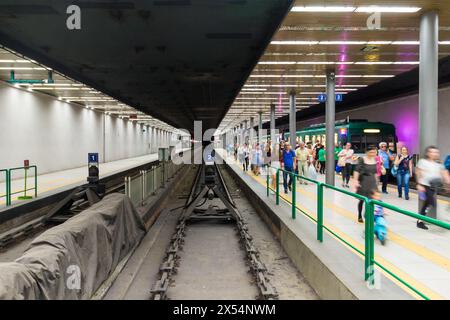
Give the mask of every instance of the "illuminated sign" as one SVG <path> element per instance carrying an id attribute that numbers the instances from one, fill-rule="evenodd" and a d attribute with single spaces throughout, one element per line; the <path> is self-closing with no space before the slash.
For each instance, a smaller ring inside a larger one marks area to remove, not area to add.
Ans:
<path id="1" fill-rule="evenodd" d="M 364 131 L 363 129 L 364 133 L 380 133 L 380 129 L 364 129 Z"/>
<path id="2" fill-rule="evenodd" d="M 343 128 L 339 129 L 340 136 L 341 135 L 346 135 L 347 133 L 347 129 L 346 128 Z"/>

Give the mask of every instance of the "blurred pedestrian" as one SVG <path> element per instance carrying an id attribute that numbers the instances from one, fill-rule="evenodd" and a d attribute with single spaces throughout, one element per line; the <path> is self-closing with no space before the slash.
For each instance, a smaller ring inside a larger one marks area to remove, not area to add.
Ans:
<path id="1" fill-rule="evenodd" d="M 294 180 L 290 173 L 294 174 L 296 169 L 295 165 L 295 157 L 296 157 L 295 153 L 291 148 L 290 144 L 287 141 L 285 144 L 285 148 L 283 152 L 283 163 L 282 165 L 284 170 L 283 173 L 283 180 L 284 190 L 285 194 L 287 194 L 289 188 L 289 192 L 292 188 L 292 183 L 295 183 L 295 178 Z"/>
<path id="2" fill-rule="evenodd" d="M 388 178 L 388 177 L 390 173 L 390 165 L 393 160 L 394 160 L 394 156 L 391 150 L 388 150 L 388 146 L 386 142 L 381 142 L 379 145 L 380 150 L 379 148 L 378 154 L 381 158 L 382 162 L 382 170 L 380 179 L 382 184 L 382 193 L 388 194 L 387 190 Z"/>
<path id="3" fill-rule="evenodd" d="M 427 209 L 431 206 L 436 208 L 436 197 L 437 189 L 443 186 L 444 183 L 450 183 L 450 178 L 449 173 L 439 161 L 440 159 L 440 152 L 438 148 L 434 146 L 428 146 L 425 151 L 425 158 L 420 159 L 416 168 L 416 173 L 417 189 L 419 193 L 419 199 L 423 201 L 422 206 L 419 213 L 425 216 L 427 213 Z M 427 230 L 428 228 L 423 221 L 419 220 L 417 222 L 417 227 L 423 229 Z"/>
<path id="4" fill-rule="evenodd" d="M 349 181 L 352 174 L 352 159 L 354 152 L 352 148 L 351 150 L 351 143 L 347 142 L 344 148 L 344 149 L 339 152 L 338 157 L 339 157 L 338 164 L 342 169 L 342 187 L 349 187 Z"/>
<path id="5" fill-rule="evenodd" d="M 309 152 L 307 148 L 306 149 L 305 144 L 302 140 L 301 142 L 300 140 L 299 147 L 296 151 L 297 169 L 297 174 L 304 177 L 308 177 L 307 173 L 309 156 Z M 308 184 L 307 183 L 307 181 L 300 178 L 300 183 Z"/>
<path id="6" fill-rule="evenodd" d="M 376 146 L 372 145 L 367 148 L 365 156 L 359 158 L 355 169 L 354 176 L 354 184 L 356 193 L 363 196 L 368 197 L 372 194 L 374 190 L 377 190 L 377 182 L 376 178 L 377 166 L 376 162 L 377 150 Z M 360 200 L 358 204 L 358 222 L 363 223 L 362 212 L 364 200 Z"/>
<path id="7" fill-rule="evenodd" d="M 409 182 L 411 175 L 413 171 L 412 166 L 412 156 L 410 155 L 406 146 L 401 148 L 400 154 L 398 154 L 394 161 L 394 165 L 392 169 L 391 168 L 393 175 L 397 177 L 398 197 L 402 199 L 402 192 L 404 188 L 405 199 L 409 201 Z"/>

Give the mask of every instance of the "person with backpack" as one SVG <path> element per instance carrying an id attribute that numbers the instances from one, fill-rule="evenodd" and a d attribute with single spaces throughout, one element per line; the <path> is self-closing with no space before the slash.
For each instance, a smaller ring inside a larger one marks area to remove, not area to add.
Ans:
<path id="1" fill-rule="evenodd" d="M 428 146 L 425 151 L 425 158 L 420 159 L 416 168 L 416 173 L 417 189 L 419 193 L 419 199 L 423 200 L 423 203 L 419 213 L 422 215 L 426 216 L 428 207 L 432 206 L 436 209 L 436 191 L 445 183 L 450 183 L 450 177 L 449 173 L 439 161 L 440 159 L 440 152 L 438 148 L 434 146 Z M 417 222 L 417 227 L 422 229 L 427 230 L 428 228 L 423 221 L 419 220 Z"/>

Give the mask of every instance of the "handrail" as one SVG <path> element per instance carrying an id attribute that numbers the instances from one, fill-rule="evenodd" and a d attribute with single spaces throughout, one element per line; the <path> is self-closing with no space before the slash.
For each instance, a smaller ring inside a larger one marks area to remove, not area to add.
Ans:
<path id="1" fill-rule="evenodd" d="M 35 165 L 30 165 L 32 166 L 24 167 L 17 167 L 9 169 L 9 194 L 10 196 L 16 194 L 24 192 L 24 196 L 21 198 L 25 199 L 29 198 L 26 195 L 27 191 L 32 190 L 34 190 L 34 197 L 36 198 L 38 193 L 38 189 L 37 178 L 38 180 L 37 171 L 37 166 Z M 13 171 L 17 171 L 19 170 L 25 170 L 25 174 L 24 181 L 25 181 L 24 190 L 20 190 L 12 193 L 11 188 L 12 173 Z M 27 179 L 27 175 L 28 169 L 32 169 L 30 168 L 34 169 L 34 187 L 32 188 L 27 188 L 26 183 Z"/>
<path id="2" fill-rule="evenodd" d="M 279 205 L 279 178 L 280 172 L 285 172 L 289 174 L 293 182 L 291 204 L 293 210 L 298 210 L 307 216 L 313 221 L 317 223 L 317 240 L 323 243 L 323 229 L 325 229 L 331 234 L 345 244 L 350 247 L 358 253 L 364 256 L 365 266 L 364 278 L 372 285 L 374 284 L 374 265 L 379 267 L 391 276 L 408 288 L 424 299 L 429 300 L 428 297 L 413 286 L 398 276 L 380 263 L 375 260 L 374 251 L 375 244 L 374 237 L 374 206 L 378 205 L 401 214 L 420 220 L 445 229 L 450 230 L 450 224 L 445 222 L 405 210 L 384 202 L 368 198 L 364 196 L 324 183 L 314 180 L 280 168 L 276 168 L 276 189 L 274 190 L 270 187 L 269 170 L 272 167 L 268 166 L 266 184 L 267 192 L 267 196 L 270 197 L 270 190 L 275 191 L 276 199 L 276 205 Z M 363 252 L 343 239 L 329 228 L 323 225 L 323 188 L 330 189 L 355 198 L 364 201 L 365 207 L 365 247 Z M 295 187 L 297 178 L 299 178 L 316 184 L 317 188 L 317 219 L 313 218 L 305 212 L 296 206 Z M 293 213 L 291 218 L 295 219 L 295 214 Z M 287 199 L 284 200 L 289 203 Z"/>
<path id="3" fill-rule="evenodd" d="M 5 194 L 3 195 L 0 194 L 0 198 L 6 197 L 6 206 L 9 206 L 11 203 L 10 187 L 9 170 L 7 169 L 0 169 L 0 172 L 4 172 L 5 174 Z"/>

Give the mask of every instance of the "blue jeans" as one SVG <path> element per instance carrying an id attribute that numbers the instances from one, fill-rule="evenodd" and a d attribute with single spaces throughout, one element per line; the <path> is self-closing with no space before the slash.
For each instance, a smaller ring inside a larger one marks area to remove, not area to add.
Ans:
<path id="1" fill-rule="evenodd" d="M 399 171 L 397 174 L 397 179 L 398 195 L 401 196 L 402 194 L 402 187 L 404 187 L 405 193 L 405 197 L 408 197 L 409 191 L 409 186 L 410 174 L 409 172 L 405 172 L 401 173 Z"/>
<path id="2" fill-rule="evenodd" d="M 294 173 L 294 169 L 291 167 L 286 167 L 285 165 L 283 173 L 283 184 L 285 193 L 287 193 L 288 187 L 292 185 L 292 181 L 293 181 L 291 174 L 287 173 L 290 172 Z M 289 177 L 289 182 L 288 179 L 288 175 Z"/>

